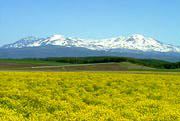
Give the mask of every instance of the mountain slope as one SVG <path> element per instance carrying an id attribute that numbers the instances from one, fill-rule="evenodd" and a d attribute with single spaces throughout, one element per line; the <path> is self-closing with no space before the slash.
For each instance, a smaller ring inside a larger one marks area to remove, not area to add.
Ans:
<path id="1" fill-rule="evenodd" d="M 180 47 L 172 46 L 173 45 L 164 44 L 152 38 L 146 37 L 142 35 L 137 34 L 127 37 L 120 37 L 108 39 L 98 40 L 89 40 L 78 38 L 65 37 L 61 35 L 54 35 L 50 37 L 44 38 L 28 37 L 20 40 L 14 43 L 5 45 L 0 48 L 0 58 L 35 58 L 58 57 L 71 57 L 100 56 L 122 56 L 126 57 L 143 58 L 160 59 L 168 61 L 180 61 Z"/>
<path id="2" fill-rule="evenodd" d="M 130 50 L 134 51 L 134 50 L 138 51 L 149 52 L 180 52 L 180 47 L 172 46 L 173 45 L 164 44 L 152 38 L 137 34 L 134 34 L 134 35 L 127 37 L 119 37 L 107 39 L 97 40 L 89 40 L 78 38 L 65 37 L 61 35 L 53 35 L 50 37 L 44 38 L 40 38 L 30 37 L 22 39 L 14 43 L 2 46 L 2 48 L 16 48 L 35 47 L 50 45 L 53 45 L 65 47 L 77 47 L 84 48 L 92 50 L 108 51 L 113 52 L 119 52 L 123 50 Z"/>
<path id="3" fill-rule="evenodd" d="M 72 47 L 68 47 L 56 46 L 48 45 L 46 46 L 31 47 L 17 48 L 0 48 L 0 58 L 37 58 L 56 57 L 78 57 L 97 56 L 117 56 L 126 57 L 143 58 L 160 59 L 168 61 L 172 61 L 175 62 L 180 61 L 180 53 L 168 52 L 152 52 L 134 51 L 125 51 L 115 52 L 99 50 L 92 50 L 84 48 Z"/>

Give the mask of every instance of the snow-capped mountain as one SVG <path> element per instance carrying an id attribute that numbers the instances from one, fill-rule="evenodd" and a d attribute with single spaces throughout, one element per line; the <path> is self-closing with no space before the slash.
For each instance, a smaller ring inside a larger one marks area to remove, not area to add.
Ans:
<path id="1" fill-rule="evenodd" d="M 2 46 L 2 48 L 18 48 L 31 47 L 35 47 L 49 45 L 53 45 L 67 47 L 79 47 L 88 49 L 93 50 L 99 50 L 112 51 L 112 52 L 116 50 L 121 49 L 136 50 L 146 52 L 180 52 L 180 47 L 173 46 L 168 44 L 164 44 L 160 42 L 155 39 L 138 34 L 135 34 L 131 36 L 126 37 L 122 36 L 114 38 L 98 40 L 90 40 L 78 38 L 65 37 L 61 35 L 56 34 L 46 38 L 42 38 L 30 37 L 22 39 L 14 43 Z"/>

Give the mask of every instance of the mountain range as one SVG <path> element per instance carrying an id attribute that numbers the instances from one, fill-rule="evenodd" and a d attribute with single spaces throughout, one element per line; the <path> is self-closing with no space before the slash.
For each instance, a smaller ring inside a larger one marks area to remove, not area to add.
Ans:
<path id="1" fill-rule="evenodd" d="M 180 59 L 180 47 L 162 43 L 155 39 L 150 37 L 145 37 L 144 35 L 136 34 L 127 37 L 123 36 L 113 38 L 96 40 L 90 39 L 86 39 L 67 37 L 57 34 L 56 34 L 46 38 L 41 38 L 33 37 L 33 36 L 21 39 L 18 41 L 10 44 L 4 45 L 0 48 L 1 51 L 0 56 L 2 58 L 22 58 L 41 57 L 74 56 L 126 56 L 131 57 L 150 58 L 167 60 L 174 61 L 179 61 Z"/>

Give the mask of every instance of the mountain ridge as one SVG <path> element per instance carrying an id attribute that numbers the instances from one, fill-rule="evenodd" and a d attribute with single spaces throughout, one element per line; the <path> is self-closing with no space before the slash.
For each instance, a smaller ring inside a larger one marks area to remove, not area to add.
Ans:
<path id="1" fill-rule="evenodd" d="M 127 50 L 149 52 L 173 52 L 180 53 L 180 47 L 171 45 L 169 44 L 165 44 L 153 38 L 149 37 L 145 37 L 144 35 L 138 34 L 134 34 L 130 36 L 124 37 L 126 36 L 122 36 L 106 39 L 95 40 L 91 39 L 83 39 L 79 38 L 65 37 L 63 35 L 57 34 L 55 34 L 51 36 L 46 38 L 38 38 L 30 36 L 31 37 L 21 39 L 11 44 L 8 44 L 1 47 L 2 48 L 16 48 L 35 47 L 44 46 L 48 45 L 52 45 L 66 47 L 79 47 L 88 49 L 93 50 L 103 51 L 118 52 L 118 50 L 127 49 Z"/>

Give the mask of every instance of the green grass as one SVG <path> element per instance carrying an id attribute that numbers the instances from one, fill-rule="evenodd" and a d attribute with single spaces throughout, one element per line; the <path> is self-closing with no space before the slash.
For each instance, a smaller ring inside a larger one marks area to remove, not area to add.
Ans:
<path id="1" fill-rule="evenodd" d="M 38 60 L 26 59 L 28 60 L 20 59 L 0 59 L 0 62 L 4 63 L 8 63 L 21 64 L 30 64 L 42 66 L 40 65 L 44 66 L 42 65 L 53 66 L 78 66 L 91 65 L 95 65 L 93 64 L 75 64 L 65 63 L 52 61 Z"/>
<path id="2" fill-rule="evenodd" d="M 69 65 L 73 65 L 68 63 L 63 63 L 51 61 L 36 60 L 27 59 L 29 60 L 24 60 L 18 59 L 20 60 L 16 59 L 6 59 L 8 60 L 4 59 L 0 59 L 0 62 L 2 62 L 14 63 L 19 64 L 27 64 L 42 65 L 57 66 Z"/>
<path id="3" fill-rule="evenodd" d="M 142 71 L 147 70 L 151 70 L 156 68 L 153 68 L 149 67 L 136 64 L 135 64 L 128 62 L 120 62 L 119 65 L 121 68 L 124 68 L 124 70 L 144 70 Z"/>

